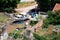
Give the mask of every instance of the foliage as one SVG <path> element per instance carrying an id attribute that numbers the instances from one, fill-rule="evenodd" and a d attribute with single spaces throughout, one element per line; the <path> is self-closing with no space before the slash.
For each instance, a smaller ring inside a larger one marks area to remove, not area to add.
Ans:
<path id="1" fill-rule="evenodd" d="M 42 19 L 42 16 L 38 16 L 38 19 Z"/>
<path id="2" fill-rule="evenodd" d="M 2 11 L 6 11 L 4 10 L 9 11 L 7 10 L 12 11 L 9 9 L 13 9 L 18 6 L 16 5 L 21 1 L 19 0 L 0 0 L 1 1 L 0 4 L 0 10 Z"/>
<path id="3" fill-rule="evenodd" d="M 53 39 L 51 40 L 60 40 L 60 31 L 57 35 L 53 36 Z"/>
<path id="4" fill-rule="evenodd" d="M 60 25 L 56 25 L 56 28 L 60 28 Z"/>
<path id="5" fill-rule="evenodd" d="M 22 34 L 14 33 L 9 33 L 9 36 L 11 36 L 16 39 L 18 38 L 22 38 L 24 36 Z"/>
<path id="6" fill-rule="evenodd" d="M 48 27 L 48 25 L 59 25 L 60 23 L 60 11 L 56 11 L 55 13 L 50 11 L 46 12 L 48 13 L 48 17 L 44 20 L 44 27 Z"/>
<path id="7" fill-rule="evenodd" d="M 30 21 L 30 25 L 33 26 L 39 21 Z"/>
<path id="8" fill-rule="evenodd" d="M 60 31 L 57 35 L 49 34 L 50 35 L 46 34 L 48 35 L 39 36 L 38 34 L 34 33 L 34 36 L 36 40 L 60 40 Z"/>
<path id="9" fill-rule="evenodd" d="M 57 3 L 60 3 L 60 0 L 56 0 Z"/>
<path id="10" fill-rule="evenodd" d="M 20 30 L 16 31 L 15 29 L 13 32 L 9 33 L 9 36 L 11 36 L 16 39 L 18 38 L 22 38 L 23 36 L 23 35 L 19 33 L 23 32 Z"/>
<path id="11" fill-rule="evenodd" d="M 51 9 L 53 8 L 55 4 L 55 0 L 36 0 L 37 3 L 41 11 L 45 11 L 45 12 L 49 10 L 53 10 Z"/>
<path id="12" fill-rule="evenodd" d="M 24 35 L 23 40 L 29 40 L 29 38 L 26 38 Z"/>
<path id="13" fill-rule="evenodd" d="M 16 40 L 18 38 L 19 34 L 15 34 L 14 37 Z"/>
<path id="14" fill-rule="evenodd" d="M 39 34 L 34 33 L 33 34 L 35 38 L 35 40 L 47 40 L 45 37 L 41 36 L 37 35 Z"/>
<path id="15" fill-rule="evenodd" d="M 34 39 L 35 40 L 60 40 L 60 33 L 59 31 L 57 35 L 50 34 L 42 35 L 40 36 L 39 34 L 35 33 L 33 33 Z M 10 33 L 11 36 L 12 34 L 15 39 L 19 38 L 23 38 L 23 40 L 29 40 L 29 38 L 27 38 L 24 36 L 20 34 L 15 33 L 14 35 L 14 33 Z"/>
<path id="16" fill-rule="evenodd" d="M 29 40 L 29 38 L 27 38 L 21 34 L 17 33 L 9 33 L 9 36 L 11 36 L 15 39 L 19 38 L 22 39 L 23 37 L 23 40 Z"/>
<path id="17" fill-rule="evenodd" d="M 5 14 L 0 13 L 0 22 L 2 23 L 6 23 L 9 19 L 10 18 L 4 15 Z"/>

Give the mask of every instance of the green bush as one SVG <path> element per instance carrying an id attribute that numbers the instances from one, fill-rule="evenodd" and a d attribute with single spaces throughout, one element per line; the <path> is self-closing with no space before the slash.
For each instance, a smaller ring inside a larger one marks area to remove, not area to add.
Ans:
<path id="1" fill-rule="evenodd" d="M 8 11 L 9 12 L 9 11 L 12 11 L 12 9 L 13 9 L 17 7 L 17 4 L 20 2 L 20 0 L 0 0 L 0 9 L 1 11 L 6 11 L 6 12 Z M 11 9 L 11 8 L 13 8 Z"/>
<path id="2" fill-rule="evenodd" d="M 11 12 L 15 10 L 12 8 L 6 8 L 2 10 L 6 12 Z"/>
<path id="3" fill-rule="evenodd" d="M 60 40 L 60 33 L 58 34 L 55 36 L 54 36 L 52 40 Z"/>
<path id="4" fill-rule="evenodd" d="M 48 40 L 43 36 L 39 36 L 38 34 L 34 33 L 33 33 L 35 40 Z"/>
<path id="5" fill-rule="evenodd" d="M 41 11 L 47 12 L 48 10 L 52 10 L 55 4 L 55 0 L 34 0 L 37 2 L 38 6 L 39 7 Z"/>
<path id="6" fill-rule="evenodd" d="M 19 38 L 19 34 L 15 34 L 14 37 L 15 39 Z"/>
<path id="7" fill-rule="evenodd" d="M 23 40 L 29 40 L 29 38 L 26 38 L 24 35 Z"/>
<path id="8" fill-rule="evenodd" d="M 38 16 L 38 19 L 42 19 L 42 16 Z"/>
<path id="9" fill-rule="evenodd" d="M 24 36 L 22 34 L 14 33 L 9 33 L 9 36 L 13 36 L 13 38 L 17 39 L 18 38 L 22 38 Z"/>
<path id="10" fill-rule="evenodd" d="M 50 11 L 47 12 L 48 16 L 44 21 L 44 27 L 48 27 L 48 25 L 59 25 L 60 23 L 60 11 L 56 11 L 55 13 Z"/>
<path id="11" fill-rule="evenodd" d="M 30 25 L 33 26 L 39 21 L 30 21 Z"/>

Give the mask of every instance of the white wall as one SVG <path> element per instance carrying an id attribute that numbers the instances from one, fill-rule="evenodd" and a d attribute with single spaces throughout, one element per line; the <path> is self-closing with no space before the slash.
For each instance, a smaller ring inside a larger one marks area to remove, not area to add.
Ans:
<path id="1" fill-rule="evenodd" d="M 21 0 L 21 2 L 26 2 L 33 1 L 35 0 Z"/>

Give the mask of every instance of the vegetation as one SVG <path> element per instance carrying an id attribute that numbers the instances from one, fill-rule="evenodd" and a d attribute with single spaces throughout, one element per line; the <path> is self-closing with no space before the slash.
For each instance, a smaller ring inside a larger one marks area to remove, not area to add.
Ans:
<path id="1" fill-rule="evenodd" d="M 33 36 L 34 34 L 35 40 L 48 40 L 44 37 L 42 36 L 37 35 L 39 34 L 34 33 Z"/>
<path id="2" fill-rule="evenodd" d="M 60 3 L 60 0 L 56 0 L 57 3 Z"/>
<path id="3" fill-rule="evenodd" d="M 57 35 L 49 34 L 50 35 L 46 34 L 48 35 L 39 36 L 39 34 L 34 33 L 35 40 L 60 40 L 60 31 Z"/>
<path id="4" fill-rule="evenodd" d="M 9 36 L 13 37 L 15 39 L 24 37 L 21 35 L 23 34 L 13 33 L 9 33 Z"/>
<path id="5" fill-rule="evenodd" d="M 9 36 L 13 36 L 15 39 L 23 37 L 21 36 L 23 35 L 19 33 L 23 32 L 21 30 L 17 31 L 15 30 L 14 32 L 10 33 L 9 32 Z"/>
<path id="6" fill-rule="evenodd" d="M 13 9 L 17 7 L 17 4 L 21 1 L 19 0 L 0 0 L 1 1 L 0 4 L 0 11 L 4 11 L 9 12 L 13 11 Z"/>
<path id="7" fill-rule="evenodd" d="M 60 11 L 56 11 L 55 13 L 50 11 L 48 11 L 47 13 L 48 15 L 48 19 L 47 17 L 44 21 L 44 26 L 47 27 L 49 25 L 60 25 Z"/>
<path id="8" fill-rule="evenodd" d="M 39 34 L 33 33 L 34 37 L 34 40 L 60 40 L 60 32 L 56 35 L 51 34 L 47 35 L 49 34 L 40 36 Z M 27 38 L 21 34 L 16 34 L 18 33 L 12 34 L 10 32 L 10 34 L 15 36 L 13 36 L 15 39 L 20 38 L 20 39 L 23 38 L 23 40 L 29 40 L 29 38 Z"/>
<path id="9" fill-rule="evenodd" d="M 9 36 L 13 37 L 15 39 L 19 39 L 17 38 L 22 39 L 23 37 L 23 40 L 29 40 L 29 38 L 27 38 L 22 34 L 21 33 L 22 31 L 21 30 L 17 31 L 15 30 L 14 32 L 10 33 L 9 32 Z"/>
<path id="10" fill-rule="evenodd" d="M 3 23 L 7 22 L 9 18 L 10 17 L 5 16 L 4 14 L 0 13 L 0 22 Z"/>
<path id="11" fill-rule="evenodd" d="M 36 0 L 37 3 L 40 9 L 40 11 L 44 11 L 45 12 L 49 10 L 53 10 L 51 9 L 53 8 L 55 4 L 55 0 Z"/>
<path id="12" fill-rule="evenodd" d="M 42 19 L 42 16 L 38 16 L 38 19 Z"/>
<path id="13" fill-rule="evenodd" d="M 30 21 L 30 25 L 33 26 L 39 21 Z"/>
<path id="14" fill-rule="evenodd" d="M 56 25 L 56 28 L 60 28 L 60 25 Z"/>
<path id="15" fill-rule="evenodd" d="M 29 38 L 26 38 L 24 35 L 23 40 L 29 40 Z"/>

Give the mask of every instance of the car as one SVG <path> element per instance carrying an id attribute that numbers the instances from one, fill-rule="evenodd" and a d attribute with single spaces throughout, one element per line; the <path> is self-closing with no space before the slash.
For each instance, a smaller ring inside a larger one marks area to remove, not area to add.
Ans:
<path id="1" fill-rule="evenodd" d="M 18 14 L 17 16 L 16 14 L 16 17 L 21 18 L 23 18 L 23 15 L 22 14 Z"/>
<path id="2" fill-rule="evenodd" d="M 18 15 L 14 15 L 13 18 L 16 20 L 24 20 L 28 19 L 27 15 L 19 14 Z"/>

